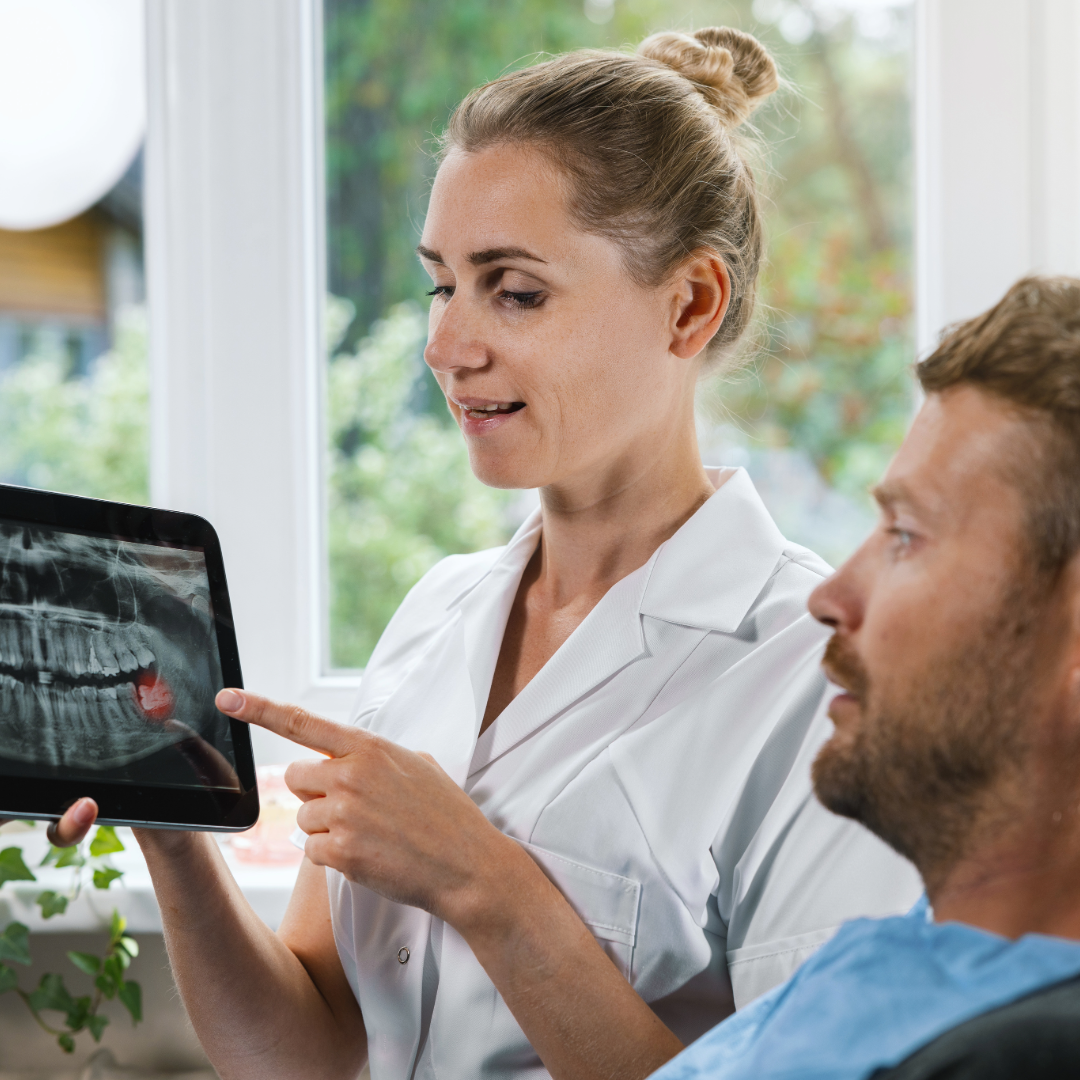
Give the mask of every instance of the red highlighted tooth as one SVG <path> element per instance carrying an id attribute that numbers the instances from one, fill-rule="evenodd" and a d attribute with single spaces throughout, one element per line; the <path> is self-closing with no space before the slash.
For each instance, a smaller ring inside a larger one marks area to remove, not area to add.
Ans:
<path id="1" fill-rule="evenodd" d="M 175 700 L 169 684 L 159 675 L 149 671 L 141 671 L 134 682 L 137 702 L 142 712 L 148 719 L 161 722 L 170 718 L 175 708 Z"/>

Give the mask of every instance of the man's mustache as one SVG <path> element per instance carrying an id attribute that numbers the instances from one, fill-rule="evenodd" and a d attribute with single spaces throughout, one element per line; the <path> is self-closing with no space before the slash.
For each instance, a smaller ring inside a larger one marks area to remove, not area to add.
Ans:
<path id="1" fill-rule="evenodd" d="M 869 675 L 850 642 L 837 631 L 833 635 L 828 644 L 822 662 L 823 668 L 828 678 L 860 701 L 865 702 L 869 686 Z"/>

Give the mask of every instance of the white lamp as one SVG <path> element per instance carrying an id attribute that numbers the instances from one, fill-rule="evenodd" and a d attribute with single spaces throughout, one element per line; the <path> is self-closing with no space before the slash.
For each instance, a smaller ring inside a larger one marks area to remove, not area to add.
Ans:
<path id="1" fill-rule="evenodd" d="M 146 120 L 144 0 L 0 0 L 0 228 L 23 230 L 43 228 L 76 216 L 100 199 L 124 174 L 142 143 Z"/>

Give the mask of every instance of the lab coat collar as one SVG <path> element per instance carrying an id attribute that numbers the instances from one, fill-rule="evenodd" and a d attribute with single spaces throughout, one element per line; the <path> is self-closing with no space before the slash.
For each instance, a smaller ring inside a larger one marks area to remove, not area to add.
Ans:
<path id="1" fill-rule="evenodd" d="M 452 599 L 448 605 L 448 611 L 460 605 L 467 596 L 482 582 L 492 575 L 513 577 L 519 581 L 529 560 L 535 551 L 542 527 L 542 514 L 539 506 L 525 519 L 496 560 L 485 568 Z"/>
<path id="2" fill-rule="evenodd" d="M 649 582 L 641 602 L 640 614 L 671 623 L 730 633 L 738 628 L 779 562 L 786 543 L 744 468 L 706 468 L 716 492 L 654 555 Z M 448 607 L 458 606 L 490 574 L 518 581 L 534 551 L 543 525 L 539 507 L 523 522 L 499 557 L 458 593 Z"/>
<path id="3" fill-rule="evenodd" d="M 657 552 L 640 608 L 640 614 L 674 624 L 732 633 L 737 629 L 776 568 L 786 544 L 744 468 L 706 469 L 717 491 Z"/>

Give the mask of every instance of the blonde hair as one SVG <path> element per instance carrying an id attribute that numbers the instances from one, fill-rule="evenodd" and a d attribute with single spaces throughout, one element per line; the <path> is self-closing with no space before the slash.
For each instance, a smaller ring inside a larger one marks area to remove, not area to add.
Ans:
<path id="1" fill-rule="evenodd" d="M 663 31 L 644 40 L 635 54 L 582 49 L 509 73 L 471 92 L 454 111 L 441 141 L 440 160 L 452 149 L 473 152 L 504 143 L 529 144 L 545 151 L 570 179 L 569 210 L 582 229 L 614 239 L 623 246 L 628 272 L 642 285 L 662 284 L 688 256 L 706 250 L 722 257 L 731 277 L 731 297 L 726 317 L 705 354 L 711 367 L 732 354 L 752 315 L 763 242 L 756 184 L 734 131 L 778 86 L 777 66 L 754 37 L 730 28 L 706 28 L 690 34 Z"/>

